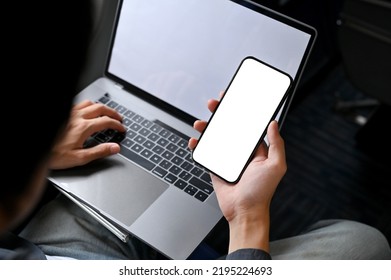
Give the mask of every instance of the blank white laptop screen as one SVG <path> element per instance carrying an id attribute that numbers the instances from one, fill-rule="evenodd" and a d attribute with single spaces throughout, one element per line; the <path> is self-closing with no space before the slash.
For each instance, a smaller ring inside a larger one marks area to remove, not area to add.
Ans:
<path id="1" fill-rule="evenodd" d="M 311 35 L 293 27 L 228 0 L 135 0 L 123 2 L 108 69 L 109 74 L 120 78 L 197 119 L 209 119 L 210 113 L 205 105 L 208 99 L 218 97 L 219 92 L 225 89 L 242 59 L 248 56 L 253 56 L 288 74 L 295 80 L 301 63 L 308 48 Z M 205 2 L 204 6 L 199 4 Z"/>

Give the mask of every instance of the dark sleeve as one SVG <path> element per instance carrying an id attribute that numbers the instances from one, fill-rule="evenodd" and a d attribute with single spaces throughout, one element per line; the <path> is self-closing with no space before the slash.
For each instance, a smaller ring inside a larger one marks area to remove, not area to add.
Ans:
<path id="1" fill-rule="evenodd" d="M 8 232 L 5 232 L 0 237 L 0 259 L 7 260 L 43 260 L 47 258 L 42 251 L 34 244 L 18 236 Z"/>
<path id="2" fill-rule="evenodd" d="M 240 249 L 231 253 L 226 256 L 226 260 L 271 260 L 271 258 L 270 254 L 265 251 L 258 249 Z"/>

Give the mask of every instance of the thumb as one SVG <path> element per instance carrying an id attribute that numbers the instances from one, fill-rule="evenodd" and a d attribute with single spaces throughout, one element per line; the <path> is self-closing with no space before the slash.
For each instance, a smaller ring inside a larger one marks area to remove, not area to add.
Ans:
<path id="1" fill-rule="evenodd" d="M 273 120 L 269 125 L 268 129 L 267 134 L 269 145 L 268 158 L 273 159 L 280 161 L 282 160 L 285 161 L 285 146 L 284 141 L 280 134 L 277 121 Z"/>
<path id="2" fill-rule="evenodd" d="M 87 149 L 83 149 L 84 157 L 83 155 L 84 160 L 84 164 L 89 162 L 95 160 L 109 156 L 120 152 L 120 146 L 116 143 L 103 143 Z"/>

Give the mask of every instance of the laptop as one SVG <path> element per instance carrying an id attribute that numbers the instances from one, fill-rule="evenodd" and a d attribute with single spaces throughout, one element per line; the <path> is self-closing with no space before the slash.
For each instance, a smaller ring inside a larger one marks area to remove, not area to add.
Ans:
<path id="1" fill-rule="evenodd" d="M 91 136 L 86 143 L 86 148 L 107 141 L 118 141 L 122 147 L 120 153 L 77 168 L 52 172 L 48 178 L 58 188 L 83 207 L 86 211 L 110 224 L 121 232 L 140 239 L 170 259 L 187 259 L 222 217 L 208 172 L 193 163 L 187 144 L 189 137 L 198 137 L 199 133 L 193 129 L 192 124 L 197 119 L 208 120 L 211 114 L 206 105 L 208 99 L 218 97 L 219 92 L 225 89 L 242 59 L 248 56 L 253 56 L 289 74 L 293 79 L 290 95 L 276 118 L 282 124 L 316 37 L 316 31 L 309 26 L 250 1 L 211 0 L 207 1 L 177 0 L 126 0 L 119 3 L 104 75 L 89 85 L 75 97 L 75 103 L 87 99 L 102 103 L 113 108 L 123 115 L 127 131 L 125 135 L 109 130 L 99 132 Z"/>

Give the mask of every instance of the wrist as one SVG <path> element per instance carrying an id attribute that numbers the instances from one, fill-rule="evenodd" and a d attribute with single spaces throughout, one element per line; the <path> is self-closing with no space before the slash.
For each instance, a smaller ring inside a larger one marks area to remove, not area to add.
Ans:
<path id="1" fill-rule="evenodd" d="M 230 236 L 229 251 L 230 253 L 239 249 L 250 248 L 263 250 L 269 253 L 269 238 L 270 222 L 269 211 L 253 211 L 256 213 L 250 213 L 239 215 L 230 221 L 229 222 Z"/>

